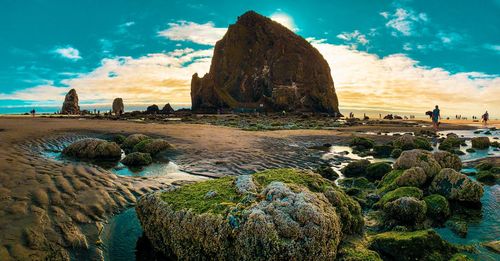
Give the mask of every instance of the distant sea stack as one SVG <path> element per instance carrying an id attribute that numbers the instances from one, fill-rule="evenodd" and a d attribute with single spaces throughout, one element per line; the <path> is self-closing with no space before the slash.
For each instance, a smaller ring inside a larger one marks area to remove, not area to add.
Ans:
<path id="1" fill-rule="evenodd" d="M 335 113 L 339 115 L 338 102 L 329 66 L 321 54 L 307 41 L 280 24 L 253 11 L 249 11 L 238 18 L 237 22 L 230 26 L 224 37 L 216 43 L 209 73 L 201 78 L 195 73 L 192 78 L 191 87 L 192 110 L 196 112 L 211 112 L 221 109 L 263 109 L 267 111 L 298 111 Z"/>
<path id="2" fill-rule="evenodd" d="M 120 115 L 124 113 L 124 108 L 123 99 L 121 98 L 115 98 L 113 101 L 112 106 L 112 110 L 115 115 Z"/>
<path id="3" fill-rule="evenodd" d="M 75 89 L 72 89 L 66 94 L 65 99 L 61 110 L 61 114 L 80 114 L 79 99 Z"/>

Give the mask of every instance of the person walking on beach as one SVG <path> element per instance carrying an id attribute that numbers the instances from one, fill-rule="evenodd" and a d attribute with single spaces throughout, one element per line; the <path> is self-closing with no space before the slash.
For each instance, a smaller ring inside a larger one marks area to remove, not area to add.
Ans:
<path id="1" fill-rule="evenodd" d="M 441 118 L 440 113 L 440 111 L 438 105 L 436 105 L 434 110 L 432 112 L 432 120 L 434 129 L 437 133 L 438 130 L 439 124 L 439 119 Z"/>
<path id="2" fill-rule="evenodd" d="M 484 126 L 487 126 L 487 122 L 489 119 L 489 115 L 487 110 L 482 116 L 482 120 L 484 124 Z"/>

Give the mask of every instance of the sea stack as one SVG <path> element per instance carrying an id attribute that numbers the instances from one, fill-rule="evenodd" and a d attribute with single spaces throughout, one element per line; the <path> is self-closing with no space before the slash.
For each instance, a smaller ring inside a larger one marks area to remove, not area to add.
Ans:
<path id="1" fill-rule="evenodd" d="M 61 114 L 80 114 L 79 99 L 75 89 L 72 89 L 66 94 L 65 99 L 61 110 Z"/>
<path id="2" fill-rule="evenodd" d="M 173 114 L 175 111 L 170 104 L 171 103 L 167 103 L 162 109 L 160 112 L 163 114 Z"/>
<path id="3" fill-rule="evenodd" d="M 113 102 L 112 107 L 113 112 L 115 115 L 119 115 L 123 114 L 124 110 L 123 98 L 115 98 Z"/>
<path id="4" fill-rule="evenodd" d="M 253 11 L 249 11 L 238 18 L 237 22 L 230 26 L 224 37 L 216 43 L 209 73 L 201 78 L 195 73 L 192 78 L 191 87 L 192 110 L 196 112 L 213 112 L 219 109 L 260 109 L 268 111 L 293 111 L 322 112 L 340 115 L 338 107 L 338 100 L 329 66 L 321 54 L 307 41 L 282 25 Z"/>

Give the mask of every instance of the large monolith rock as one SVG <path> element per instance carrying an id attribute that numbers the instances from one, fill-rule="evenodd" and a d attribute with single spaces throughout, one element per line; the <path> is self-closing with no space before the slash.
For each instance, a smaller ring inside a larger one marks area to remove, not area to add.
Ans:
<path id="1" fill-rule="evenodd" d="M 80 114 L 79 99 L 75 89 L 72 89 L 66 94 L 65 99 L 61 110 L 61 114 Z"/>
<path id="2" fill-rule="evenodd" d="M 116 115 L 120 115 L 124 113 L 124 108 L 123 99 L 121 98 L 116 98 L 113 100 L 112 109 L 113 113 Z"/>
<path id="3" fill-rule="evenodd" d="M 213 112 L 219 109 L 259 109 L 269 111 L 301 111 L 324 112 L 340 115 L 338 107 L 338 100 L 328 63 L 319 52 L 307 41 L 282 25 L 250 10 L 238 18 L 237 22 L 230 26 L 224 37 L 216 43 L 209 73 L 201 78 L 195 73 L 192 78 L 191 87 L 192 110 L 199 112 Z"/>

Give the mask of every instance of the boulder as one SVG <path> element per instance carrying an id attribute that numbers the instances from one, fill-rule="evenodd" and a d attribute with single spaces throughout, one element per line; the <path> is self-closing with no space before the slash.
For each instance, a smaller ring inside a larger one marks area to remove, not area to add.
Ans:
<path id="1" fill-rule="evenodd" d="M 387 203 L 403 197 L 412 197 L 417 199 L 421 199 L 423 195 L 423 191 L 418 188 L 414 187 L 401 187 L 389 192 L 388 192 L 380 199 L 379 204 L 381 206 L 385 206 Z"/>
<path id="2" fill-rule="evenodd" d="M 356 150 L 361 151 L 368 150 L 374 147 L 374 141 L 371 139 L 363 137 L 353 137 L 349 145 L 351 147 Z"/>
<path id="3" fill-rule="evenodd" d="M 414 167 L 404 171 L 403 174 L 396 179 L 396 184 L 400 187 L 408 186 L 413 187 L 420 187 L 426 182 L 427 178 L 427 176 L 424 170 L 420 167 Z"/>
<path id="4" fill-rule="evenodd" d="M 488 137 L 475 137 L 471 139 L 472 143 L 472 147 L 476 149 L 488 149 L 490 146 L 490 141 Z"/>
<path id="5" fill-rule="evenodd" d="M 331 166 L 327 164 L 322 164 L 324 165 L 319 166 L 316 171 L 319 174 L 324 178 L 334 181 L 339 178 L 339 175 L 333 170 Z"/>
<path id="6" fill-rule="evenodd" d="M 404 151 L 407 150 L 419 149 L 426 150 L 432 150 L 432 147 L 429 141 L 424 137 L 416 137 L 410 134 L 406 134 L 396 138 L 393 142 L 394 148 L 398 148 Z"/>
<path id="7" fill-rule="evenodd" d="M 394 169 L 399 169 L 403 170 L 412 168 L 413 167 L 418 167 L 422 168 L 428 177 L 434 177 L 441 169 L 440 164 L 434 159 L 433 154 L 427 151 L 421 150 L 415 149 L 417 150 L 403 151 L 399 158 L 398 158 L 394 164 Z"/>
<path id="8" fill-rule="evenodd" d="M 446 139 L 443 140 L 440 144 L 438 148 L 440 149 L 438 150 L 448 151 L 452 152 L 453 151 L 460 148 L 460 145 L 464 142 L 455 134 L 451 133 L 447 135 Z"/>
<path id="9" fill-rule="evenodd" d="M 154 249 L 168 256 L 174 256 L 179 259 L 196 259 L 202 256 L 208 259 L 228 260 L 319 259 L 335 259 L 340 241 L 351 229 L 345 224 L 351 224 L 344 212 L 349 212 L 350 207 L 344 202 L 351 201 L 329 181 L 316 174 L 288 169 L 280 169 L 260 172 L 237 182 L 238 177 L 225 177 L 182 186 L 178 188 L 146 195 L 139 200 L 136 210 L 145 234 L 152 244 Z M 242 184 L 252 189 L 237 189 L 236 184 Z M 360 208 L 357 204 L 357 219 L 362 220 Z M 210 190 L 216 193 L 214 197 L 209 198 L 205 197 Z"/>
<path id="10" fill-rule="evenodd" d="M 427 216 L 432 219 L 438 221 L 442 222 L 446 220 L 450 215 L 450 209 L 449 204 L 446 198 L 440 195 L 436 194 L 434 194 L 424 197 L 424 201 L 426 202 L 427 210 Z"/>
<path id="11" fill-rule="evenodd" d="M 168 103 L 161 109 L 160 113 L 165 114 L 173 114 L 175 111 L 169 103 Z"/>
<path id="12" fill-rule="evenodd" d="M 65 99 L 61 110 L 61 114 L 69 114 L 71 115 L 80 114 L 79 99 L 75 89 L 72 89 L 66 94 Z"/>
<path id="13" fill-rule="evenodd" d="M 124 109 L 123 99 L 121 98 L 115 98 L 113 101 L 112 106 L 112 110 L 115 115 L 121 115 L 123 114 L 125 110 Z"/>
<path id="14" fill-rule="evenodd" d="M 369 238 L 370 244 L 370 248 L 378 252 L 384 260 L 399 260 L 403 261 L 418 260 L 448 260 L 460 250 L 457 247 L 444 240 L 433 230 L 418 230 L 420 231 L 406 232 L 399 232 L 393 231 L 377 234 Z"/>
<path id="15" fill-rule="evenodd" d="M 155 104 L 152 105 L 147 107 L 146 112 L 148 114 L 156 114 L 160 112 L 158 111 L 160 111 L 158 106 Z"/>
<path id="16" fill-rule="evenodd" d="M 356 160 L 358 161 L 350 162 L 348 165 L 341 169 L 342 174 L 347 177 L 354 177 L 365 176 L 366 174 L 366 170 L 370 163 L 368 160 Z"/>
<path id="17" fill-rule="evenodd" d="M 137 167 L 144 166 L 148 165 L 152 163 L 152 158 L 150 154 L 146 153 L 137 152 L 133 152 L 126 155 L 126 157 L 121 161 L 124 165 L 132 167 Z"/>
<path id="18" fill-rule="evenodd" d="M 216 43 L 209 73 L 200 78 L 197 73 L 193 75 L 191 83 L 191 98 L 193 111 L 209 111 L 213 112 L 220 108 L 241 109 L 261 109 L 271 111 L 307 111 L 331 113 L 340 116 L 337 97 L 329 66 L 319 51 L 303 38 L 297 35 L 279 23 L 250 10 L 238 18 L 235 24 L 230 25 L 224 37 Z"/>
<path id="19" fill-rule="evenodd" d="M 173 148 L 173 146 L 169 144 L 166 140 L 162 139 L 144 139 L 138 143 L 133 147 L 133 151 L 137 152 L 141 152 L 150 154 L 153 156 L 159 153 Z"/>
<path id="20" fill-rule="evenodd" d="M 445 168 L 440 171 L 434 178 L 428 190 L 432 193 L 439 194 L 443 196 L 449 200 L 453 200 L 463 202 L 479 202 L 483 194 L 483 190 L 482 186 L 465 175 L 458 172 L 454 170 L 449 168 Z"/>
<path id="21" fill-rule="evenodd" d="M 121 147 L 126 151 L 132 151 L 135 146 L 142 141 L 147 140 L 152 138 L 148 136 L 143 134 L 131 134 L 122 142 Z"/>
<path id="22" fill-rule="evenodd" d="M 386 203 L 384 206 L 384 211 L 388 217 L 394 220 L 398 221 L 399 224 L 412 225 L 418 224 L 425 220 L 427 208 L 425 201 L 419 200 L 413 197 L 402 197 L 390 202 Z"/>
<path id="23" fill-rule="evenodd" d="M 386 144 L 384 145 L 374 145 L 373 148 L 373 156 L 376 158 L 387 158 L 391 156 L 391 153 L 394 149 L 395 148 L 391 145 Z"/>
<path id="24" fill-rule="evenodd" d="M 395 150 L 394 148 L 391 152 L 391 157 L 396 159 L 399 158 L 402 152 L 402 150 L 397 148 Z"/>
<path id="25" fill-rule="evenodd" d="M 392 171 L 392 166 L 389 164 L 385 162 L 379 162 L 375 163 L 372 163 L 367 166 L 366 171 L 366 178 L 372 181 L 378 180 L 382 179 L 383 176 L 391 171 Z"/>
<path id="26" fill-rule="evenodd" d="M 434 159 L 438 162 L 442 169 L 443 168 L 451 168 L 459 172 L 462 168 L 462 163 L 459 157 L 456 155 L 446 151 L 438 151 L 433 154 Z"/>
<path id="27" fill-rule="evenodd" d="M 119 145 L 114 142 L 109 142 L 104 140 L 91 138 L 87 138 L 75 142 L 63 149 L 62 154 L 66 156 L 72 157 L 85 160 L 112 161 L 118 161 L 121 157 L 121 150 Z"/>

